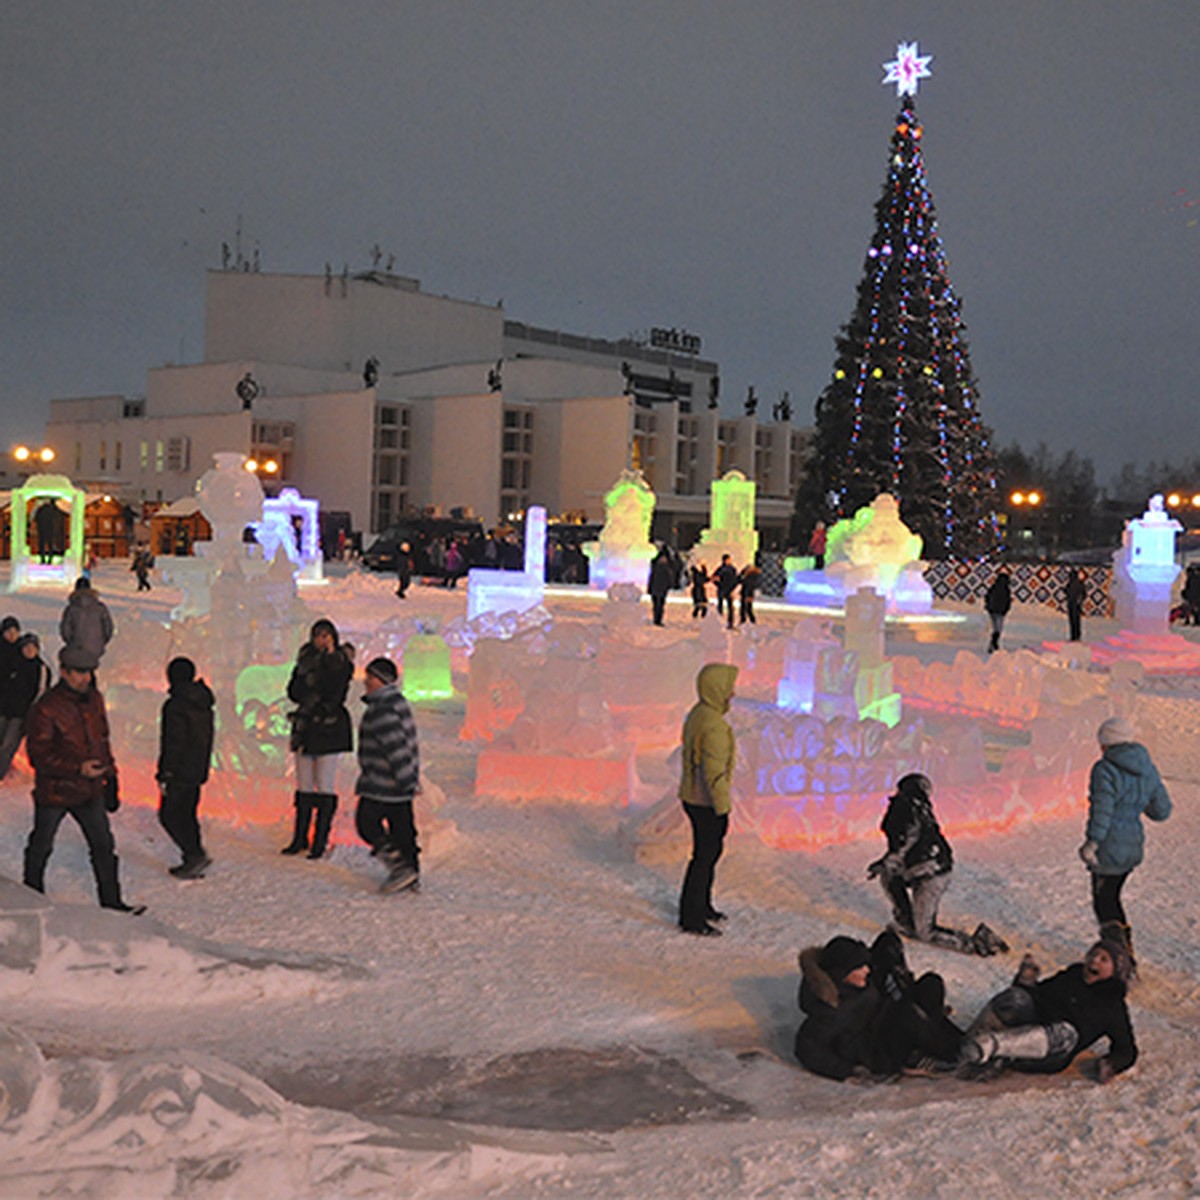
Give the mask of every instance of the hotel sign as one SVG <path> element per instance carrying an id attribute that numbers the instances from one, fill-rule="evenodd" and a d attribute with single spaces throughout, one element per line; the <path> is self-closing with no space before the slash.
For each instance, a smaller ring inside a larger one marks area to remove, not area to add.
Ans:
<path id="1" fill-rule="evenodd" d="M 655 327 L 650 330 L 650 343 L 652 347 L 686 354 L 697 355 L 701 352 L 701 338 L 697 335 L 673 327 L 669 328 Z"/>

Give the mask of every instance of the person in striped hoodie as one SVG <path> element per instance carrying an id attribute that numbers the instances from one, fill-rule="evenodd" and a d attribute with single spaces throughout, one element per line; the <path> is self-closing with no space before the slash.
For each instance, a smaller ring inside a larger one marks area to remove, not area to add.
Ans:
<path id="1" fill-rule="evenodd" d="M 392 660 L 379 656 L 367 664 L 363 702 L 366 707 L 360 726 L 357 753 L 360 772 L 355 788 L 358 800 L 356 827 L 360 837 L 372 847 L 372 854 L 386 861 L 390 871 L 381 888 L 384 893 L 416 888 L 419 881 L 419 850 L 413 812 L 413 799 L 419 788 L 419 758 L 417 734 L 412 712 L 397 683 L 398 671 Z"/>

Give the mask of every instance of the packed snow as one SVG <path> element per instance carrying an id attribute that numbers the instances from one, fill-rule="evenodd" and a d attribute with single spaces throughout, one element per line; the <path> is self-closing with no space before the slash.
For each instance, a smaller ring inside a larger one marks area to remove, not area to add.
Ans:
<path id="1" fill-rule="evenodd" d="M 882 892 L 864 876 L 883 839 L 870 835 L 799 852 L 774 849 L 748 831 L 735 832 L 717 869 L 717 901 L 729 915 L 724 938 L 694 939 L 676 929 L 676 899 L 689 845 L 672 797 L 674 765 L 669 746 L 639 747 L 628 803 L 499 800 L 475 795 L 476 761 L 489 742 L 460 738 L 466 709 L 465 651 L 455 651 L 456 698 L 416 705 L 425 788 L 415 805 L 424 854 L 420 892 L 381 895 L 382 868 L 353 834 L 352 763 L 344 762 L 334 851 L 321 861 L 279 856 L 292 817 L 286 776 L 216 774 L 200 810 L 213 866 L 205 879 L 183 883 L 166 874 L 178 855 L 158 825 L 149 767 L 154 728 L 114 740 L 125 800 L 113 821 L 126 899 L 149 906 L 140 918 L 97 909 L 84 842 L 71 821 L 62 826 L 42 897 L 19 886 L 31 778 L 22 754 L 0 790 L 0 1195 L 130 1197 L 579 1197 L 1197 1195 L 1200 1130 L 1200 932 L 1194 849 L 1200 835 L 1200 679 L 1177 674 L 1140 680 L 1131 706 L 1175 801 L 1171 822 L 1147 829 L 1148 855 L 1125 889 L 1141 971 L 1130 1000 L 1141 1056 L 1134 1069 L 1101 1088 L 1078 1066 L 1060 1076 L 838 1084 L 805 1073 L 793 1059 L 799 950 L 843 932 L 869 940 L 888 918 Z M 1013 944 L 1009 955 L 977 959 L 909 943 L 913 968 L 942 972 L 957 1019 L 966 1022 L 1009 977 L 1026 949 L 1054 970 L 1078 958 L 1095 937 L 1086 871 L 1075 854 L 1082 837 L 1083 796 L 1070 814 L 979 836 L 953 835 L 957 867 L 941 915 L 960 928 L 985 920 Z M 326 615 L 360 648 L 380 646 L 380 629 L 446 628 L 465 614 L 466 592 L 414 585 L 402 605 L 390 579 L 338 568 L 328 584 L 300 589 L 301 623 Z M 160 583 L 140 596 L 125 563 L 102 563 L 94 578 L 119 627 L 99 676 L 102 690 L 118 687 L 130 661 L 161 677 L 161 628 L 182 594 Z M 968 620 L 929 631 L 889 625 L 887 653 L 946 663 L 986 646 L 983 616 L 967 609 Z M 4 609 L 39 634 L 52 662 L 63 594 L 39 591 L 7 596 Z M 709 613 L 704 657 L 738 656 L 747 640 L 788 632 L 796 618 L 761 605 L 758 632 L 721 633 Z M 1018 607 L 1005 629 L 1005 653 L 1063 637 L 1065 616 Z M 544 604 L 556 622 L 597 623 L 603 598 L 552 596 Z M 690 605 L 669 604 L 665 637 L 691 637 Z M 1087 621 L 1088 641 L 1117 633 L 1113 622 Z M 648 812 L 658 812 L 655 838 L 643 837 Z"/>

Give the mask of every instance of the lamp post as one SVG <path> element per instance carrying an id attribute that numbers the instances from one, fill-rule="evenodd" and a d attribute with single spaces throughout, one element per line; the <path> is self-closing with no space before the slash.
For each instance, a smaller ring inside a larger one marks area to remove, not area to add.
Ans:
<path id="1" fill-rule="evenodd" d="M 1028 520 L 1021 522 L 1019 530 L 1014 531 L 1034 540 L 1033 551 L 1035 555 L 1041 553 L 1040 542 L 1040 513 L 1044 500 L 1043 494 L 1038 489 L 1019 489 L 1012 492 L 1009 497 L 1010 506 L 1018 513 L 1029 512 Z"/>
<path id="2" fill-rule="evenodd" d="M 31 474 L 48 467 L 54 461 L 56 454 L 52 447 L 46 446 L 34 449 L 21 443 L 12 449 L 12 457 L 16 463 L 18 472 L 24 478 L 28 478 Z"/>

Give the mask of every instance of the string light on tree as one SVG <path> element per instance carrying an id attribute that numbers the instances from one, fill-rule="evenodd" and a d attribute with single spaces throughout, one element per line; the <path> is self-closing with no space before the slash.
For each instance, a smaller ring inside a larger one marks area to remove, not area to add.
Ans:
<path id="1" fill-rule="evenodd" d="M 952 286 L 922 156 L 922 130 L 914 108 L 918 80 L 929 77 L 931 56 L 920 54 L 916 42 L 899 44 L 895 60 L 884 65 L 884 84 L 895 84 L 902 103 L 893 130 L 883 191 L 876 205 L 876 229 L 866 253 L 853 314 L 836 339 L 837 353 L 830 381 L 818 400 L 809 476 L 796 500 L 798 528 L 851 515 L 886 490 L 897 497 L 905 524 L 923 537 L 927 555 L 973 557 L 994 551 L 1000 544 L 999 509 L 989 431 L 982 421 L 959 302 Z"/>

